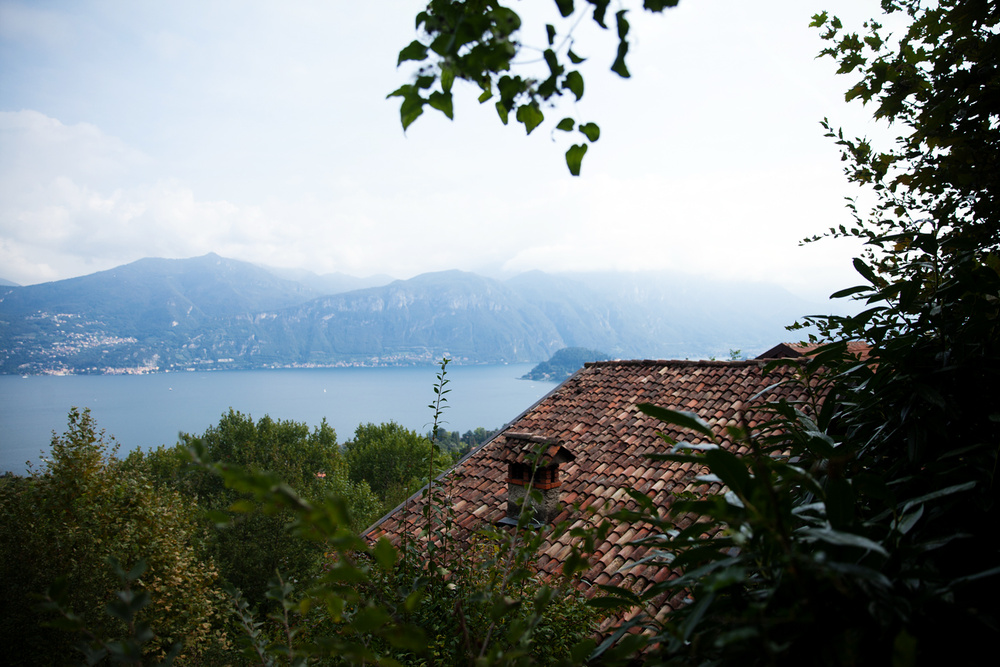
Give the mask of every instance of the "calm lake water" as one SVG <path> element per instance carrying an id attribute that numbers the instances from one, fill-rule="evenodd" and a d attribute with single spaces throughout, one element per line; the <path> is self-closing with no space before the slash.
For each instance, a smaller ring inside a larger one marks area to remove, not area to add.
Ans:
<path id="1" fill-rule="evenodd" d="M 430 429 L 435 367 L 414 368 L 346 368 L 174 373 L 131 376 L 0 376 L 0 469 L 23 473 L 29 460 L 37 466 L 41 453 L 47 452 L 52 431 L 63 432 L 70 407 L 90 408 L 97 424 L 120 442 L 123 451 L 176 443 L 179 431 L 196 434 L 217 423 L 230 407 L 258 419 L 266 414 L 276 419 L 306 422 L 312 428 L 324 418 L 337 431 L 339 443 L 350 439 L 359 423 L 394 421 L 422 433 Z M 555 383 L 517 379 L 531 369 L 531 364 L 496 366 L 448 366 L 448 401 L 444 429 L 464 431 L 477 427 L 496 428 L 512 420 L 555 387 Z"/>

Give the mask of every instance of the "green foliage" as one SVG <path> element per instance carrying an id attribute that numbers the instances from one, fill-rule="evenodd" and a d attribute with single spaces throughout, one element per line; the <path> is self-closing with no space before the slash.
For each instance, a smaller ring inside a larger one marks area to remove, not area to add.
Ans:
<path id="1" fill-rule="evenodd" d="M 39 608 L 44 611 L 54 611 L 60 616 L 49 625 L 87 638 L 76 644 L 76 649 L 83 654 L 86 665 L 95 665 L 107 659 L 115 663 L 140 664 L 144 662 L 144 646 L 156 637 L 147 623 L 139 619 L 140 612 L 150 604 L 151 598 L 147 592 L 134 592 L 133 586 L 146 570 L 145 561 L 140 560 L 127 574 L 114 557 L 109 557 L 108 562 L 120 581 L 123 589 L 115 593 L 116 597 L 105 606 L 107 614 L 121 621 L 126 627 L 126 636 L 119 640 L 109 640 L 91 631 L 83 620 L 69 609 L 66 601 L 67 581 L 61 578 L 47 591 Z M 157 665 L 169 666 L 181 651 L 182 643 L 177 640 Z"/>
<path id="2" fill-rule="evenodd" d="M 583 367 L 586 362 L 599 361 L 610 359 L 607 355 L 598 351 L 580 347 L 567 347 L 556 351 L 549 360 L 538 364 L 522 378 L 526 379 L 554 381 L 561 382 Z"/>
<path id="3" fill-rule="evenodd" d="M 43 627 L 39 621 L 57 621 L 59 616 L 34 610 L 30 599 L 54 587 L 61 588 L 60 606 L 98 637 L 128 636 L 127 624 L 140 622 L 156 629 L 157 637 L 143 642 L 146 654 L 164 656 L 170 647 L 183 637 L 186 656 L 194 656 L 225 639 L 216 631 L 223 594 L 217 587 L 218 572 L 205 552 L 194 503 L 177 493 L 156 489 L 146 476 L 115 459 L 111 443 L 97 428 L 88 411 L 70 411 L 67 432 L 52 439 L 51 454 L 43 469 L 24 478 L 7 477 L 0 484 L 0 530 L 4 546 L 2 554 L 0 627 L 8 655 L 31 664 L 61 662 L 72 653 L 75 636 L 56 627 Z M 151 596 L 152 602 L 131 608 L 129 618 L 105 614 L 105 607 L 119 586 L 106 564 L 109 559 L 130 564 L 145 559 L 148 569 L 130 580 Z"/>
<path id="4" fill-rule="evenodd" d="M 244 658 L 263 664 L 304 664 L 312 658 L 391 664 L 577 664 L 593 649 L 594 641 L 586 640 L 599 618 L 567 580 L 563 589 L 540 583 L 533 578 L 533 556 L 551 531 L 567 531 L 568 525 L 542 530 L 527 530 L 531 513 L 524 513 L 515 531 L 487 531 L 469 542 L 457 542 L 451 511 L 439 502 L 440 491 L 430 484 L 425 489 L 426 506 L 420 535 L 405 540 L 400 551 L 383 539 L 374 544 L 362 540 L 351 530 L 348 506 L 342 498 L 328 497 L 317 503 L 307 500 L 271 475 L 237 466 L 198 461 L 203 472 L 218 475 L 227 488 L 250 495 L 265 513 L 288 513 L 290 534 L 323 545 L 327 551 L 321 573 L 306 584 L 275 578 L 267 596 L 275 602 L 269 615 L 281 634 L 265 632 L 267 627 L 237 589 L 228 589 L 233 610 L 244 635 L 241 645 Z M 438 430 L 448 391 L 445 360 L 435 383 L 433 434 Z M 433 474 L 434 449 L 429 450 L 425 462 Z M 580 570 L 567 568 L 567 578 Z"/>
<path id="5" fill-rule="evenodd" d="M 476 536 L 471 543 L 456 543 L 450 532 L 439 531 L 443 551 L 451 550 L 455 555 L 435 569 L 427 568 L 425 547 L 418 544 L 402 551 L 396 568 L 373 580 L 365 594 L 388 599 L 412 600 L 413 604 L 406 610 L 408 620 L 420 628 L 427 638 L 427 648 L 422 651 L 384 649 L 395 659 L 405 664 L 467 665 L 472 664 L 579 664 L 573 658 L 572 649 L 596 630 L 600 615 L 569 582 L 547 584 L 537 580 L 532 573 L 534 555 L 542 542 L 541 535 L 523 530 L 512 534 L 488 531 Z"/>
<path id="6" fill-rule="evenodd" d="M 725 485 L 719 496 L 679 498 L 667 516 L 641 495 L 634 496 L 641 510 L 620 515 L 621 520 L 650 522 L 661 529 L 651 558 L 680 573 L 638 599 L 630 591 L 614 590 L 599 605 L 640 605 L 662 595 L 688 601 L 666 619 L 638 618 L 630 626 L 646 625 L 647 640 L 621 628 L 616 638 L 622 655 L 644 646 L 646 661 L 685 664 L 913 663 L 955 656 L 986 662 L 1000 631 L 995 601 L 1000 590 L 1000 556 L 991 532 L 997 521 L 996 482 L 1000 418 L 993 389 L 1000 379 L 1000 208 L 997 204 L 1000 88 L 997 35 L 1000 12 L 987 0 L 881 0 L 882 10 L 910 19 L 900 35 L 887 35 L 879 21 L 866 22 L 864 34 L 845 33 L 842 23 L 824 12 L 814 18 L 842 72 L 858 76 L 845 97 L 868 103 L 901 133 L 893 146 L 879 147 L 823 123 L 842 151 L 848 180 L 872 188 L 877 203 L 863 214 L 852 201 L 855 224 L 830 230 L 829 235 L 862 238 L 868 249 L 854 262 L 864 284 L 837 292 L 865 302 L 867 309 L 853 317 L 808 318 L 829 344 L 799 365 L 799 381 L 813 390 L 807 404 L 771 403 L 771 420 L 732 433 L 751 453 L 742 459 L 720 449 L 689 447 L 680 442 L 660 458 L 709 468 L 704 480 Z M 444 70 L 481 86 L 484 102 L 498 89 L 503 123 L 511 112 L 532 131 L 540 120 L 534 113 L 567 89 L 578 99 L 583 83 L 570 75 L 579 59 L 554 26 L 546 26 L 548 80 L 509 75 L 521 20 L 498 40 L 486 28 L 500 3 L 431 3 L 416 21 L 430 40 L 443 40 L 448 48 L 422 52 L 422 86 L 432 89 Z M 619 40 L 613 71 L 627 77 L 629 18 L 623 9 L 614 16 Z M 709 434 L 693 417 L 645 407 L 654 416 Z M 488 54 L 501 47 L 507 55 L 494 63 L 464 62 L 462 56 L 477 50 Z M 868 342 L 872 354 L 864 361 L 848 353 L 846 341 Z M 567 151 L 569 170 L 578 175 L 586 143 Z M 607 28 L 607 2 L 591 1 L 594 21 Z M 562 118 L 556 130 L 587 132 L 572 118 Z M 556 0 L 561 16 L 570 17 L 579 3 Z M 462 38 L 448 41 L 468 16 L 475 20 Z M 677 2 L 645 2 L 645 7 L 656 12 Z M 615 649 L 611 641 L 596 652 L 606 660 Z"/>
<path id="7" fill-rule="evenodd" d="M 493 99 L 501 122 L 506 125 L 512 116 L 530 133 L 545 121 L 544 109 L 552 106 L 567 92 L 576 101 L 582 100 L 585 90 L 584 78 L 577 66 L 586 59 L 573 52 L 573 35 L 586 11 L 590 11 L 594 23 L 603 30 L 609 30 L 606 14 L 610 0 L 590 0 L 576 4 L 571 0 L 555 0 L 563 20 L 558 28 L 552 24 L 544 25 L 544 33 L 530 33 L 537 43 L 529 46 L 521 42 L 523 28 L 520 16 L 505 3 L 497 0 L 478 0 L 458 3 L 447 0 L 429 0 L 425 9 L 416 15 L 416 27 L 421 35 L 399 52 L 398 63 L 413 61 L 420 64 L 411 82 L 400 87 L 388 96 L 401 98 L 400 119 L 405 131 L 429 106 L 453 118 L 453 85 L 456 80 L 469 82 L 478 89 L 478 101 L 482 104 Z M 566 152 L 567 167 L 572 175 L 578 176 L 588 147 L 599 140 L 601 128 L 594 122 L 578 123 L 571 118 L 563 118 L 554 128 L 566 132 L 578 131 L 588 143 L 574 144 Z M 618 50 L 609 69 L 624 79 L 630 76 L 626 63 L 629 44 L 629 9 L 620 9 L 614 16 Z M 512 73 L 525 50 L 541 53 L 546 72 L 521 75 Z M 677 0 L 644 0 L 643 9 L 656 13 L 677 5 Z"/>
<path id="8" fill-rule="evenodd" d="M 304 423 L 274 420 L 266 416 L 255 422 L 250 416 L 231 410 L 200 436 L 183 435 L 179 448 L 196 450 L 201 458 L 226 466 L 238 466 L 282 480 L 307 499 L 319 500 L 328 495 L 336 495 L 349 505 L 355 521 L 353 528 L 359 531 L 376 518 L 381 509 L 381 503 L 364 482 L 351 480 L 340 454 L 335 431 L 324 422 L 311 432 Z M 243 493 L 226 488 L 219 477 L 203 469 L 195 469 L 189 472 L 180 472 L 173 482 L 196 498 L 201 507 L 224 526 L 213 535 L 217 563 L 226 582 L 240 589 L 251 605 L 269 607 L 267 600 L 268 582 L 278 569 L 293 581 L 303 581 L 313 574 L 323 550 L 320 544 L 291 537 L 288 532 L 290 517 L 287 512 L 267 512 Z M 150 466 L 168 471 L 177 454 L 158 451 L 150 457 Z"/>
<path id="9" fill-rule="evenodd" d="M 347 464 L 350 479 L 357 483 L 366 482 L 379 497 L 385 511 L 392 509 L 420 487 L 428 477 L 427 463 L 431 458 L 435 458 L 435 470 L 441 470 L 450 463 L 450 458 L 434 454 L 434 448 L 430 440 L 394 422 L 388 422 L 378 425 L 370 423 L 357 426 L 353 440 L 344 444 L 344 459 Z"/>
<path id="10" fill-rule="evenodd" d="M 456 431 L 439 430 L 437 442 L 444 451 L 450 454 L 453 462 L 458 460 L 467 453 L 486 442 L 497 433 L 500 429 L 487 429 L 483 427 L 477 427 L 463 433 Z M 429 431 L 426 435 L 428 441 L 433 435 Z"/>
<path id="11" fill-rule="evenodd" d="M 893 147 L 878 150 L 864 139 L 851 140 L 826 125 L 842 151 L 849 180 L 872 187 L 877 203 L 864 215 L 853 206 L 855 226 L 831 230 L 830 235 L 862 238 L 868 249 L 854 264 L 865 283 L 837 293 L 863 301 L 868 308 L 855 317 L 808 318 L 825 336 L 813 359 L 793 362 L 813 398 L 805 404 L 770 403 L 771 420 L 736 433 L 751 453 L 742 459 L 720 449 L 693 448 L 679 443 L 659 458 L 708 467 L 706 479 L 726 485 L 718 496 L 678 499 L 666 518 L 639 496 L 643 511 L 623 514 L 620 519 L 651 521 L 662 532 L 654 558 L 683 574 L 650 590 L 690 600 L 662 622 L 647 620 L 658 646 L 656 660 L 672 664 L 917 664 L 958 657 L 966 664 L 989 664 L 1000 629 L 995 601 L 1000 590 L 1000 555 L 992 532 L 998 521 L 996 483 L 1000 418 L 993 389 L 1000 378 L 1000 271 L 995 170 L 1000 134 L 993 103 L 999 93 L 997 32 L 1000 15 L 988 2 L 947 0 L 935 3 L 883 0 L 886 13 L 904 12 L 911 21 L 902 35 L 890 39 L 876 20 L 866 24 L 866 35 L 844 34 L 841 22 L 823 13 L 813 19 L 831 45 L 823 53 L 837 58 L 842 72 L 861 76 L 846 97 L 876 104 L 876 115 L 904 131 Z M 706 432 L 687 416 L 649 409 L 651 415 Z M 848 353 L 847 341 L 861 340 L 872 346 L 866 361 Z M 677 530 L 685 513 L 697 515 L 690 529 Z"/>
<path id="12" fill-rule="evenodd" d="M 248 585 L 260 587 L 276 568 L 293 574 L 251 594 L 270 601 L 270 626 L 257 619 L 263 604 L 229 592 L 237 622 L 246 630 L 245 656 L 265 664 L 302 664 L 308 659 L 411 664 L 610 664 L 636 657 L 649 664 L 918 664 L 948 658 L 985 665 L 1000 634 L 996 483 L 1000 419 L 993 389 L 1000 378 L 1000 236 L 996 202 L 998 13 L 986 0 L 882 0 L 883 10 L 910 16 L 907 32 L 891 40 L 873 20 L 863 37 L 845 33 L 838 19 L 816 15 L 842 72 L 861 75 L 847 97 L 877 104 L 877 114 L 905 132 L 885 151 L 826 126 L 843 150 L 848 178 L 875 188 L 875 209 L 830 234 L 863 238 L 869 251 L 854 263 L 865 283 L 839 292 L 870 306 L 858 316 L 814 318 L 826 342 L 812 357 L 791 362 L 809 398 L 801 404 L 773 401 L 766 422 L 732 428 L 730 435 L 749 450 L 743 458 L 716 447 L 671 441 L 658 458 L 708 470 L 701 480 L 723 487 L 717 495 L 677 497 L 668 512 L 632 491 L 637 508 L 616 518 L 656 526 L 648 558 L 673 573 L 641 594 L 612 587 L 587 607 L 569 591 L 598 532 L 574 528 L 579 547 L 566 559 L 566 582 L 534 581 L 532 559 L 541 543 L 568 525 L 529 531 L 529 511 L 510 532 L 486 531 L 468 543 L 454 541 L 457 528 L 436 484 L 439 427 L 447 381 L 444 362 L 435 386 L 434 425 L 430 441 L 393 424 L 361 426 L 346 451 L 351 478 L 339 460 L 333 430 L 230 414 L 199 438 L 185 437 L 200 467 L 189 473 L 168 449 L 117 463 L 86 413 L 72 412 L 68 433 L 53 439 L 52 459 L 41 474 L 0 479 L 4 650 L 15 659 L 59 663 L 73 641 L 25 614 L 25 593 L 49 588 L 65 573 L 44 604 L 53 625 L 91 634 L 90 659 L 116 652 L 134 659 L 133 645 L 164 656 L 176 637 L 183 637 L 192 655 L 212 641 L 211 621 L 217 605 L 211 561 L 199 555 L 190 502 L 149 482 L 171 482 L 215 509 L 241 508 L 217 546 L 233 581 L 245 567 Z M 400 61 L 428 62 L 411 85 L 398 89 L 404 128 L 429 105 L 452 117 L 455 78 L 478 84 L 485 102 L 496 93 L 502 121 L 514 116 L 531 133 L 544 119 L 542 107 L 565 89 L 579 100 L 585 88 L 573 68 L 580 60 L 554 26 L 545 26 L 547 78 L 540 81 L 509 75 L 521 18 L 498 2 L 432 0 L 416 21 L 426 34 L 401 52 Z M 359 479 L 374 480 L 384 492 L 428 480 L 421 533 L 401 546 L 361 541 L 351 511 L 368 492 Z M 678 605 L 667 618 L 638 614 L 600 645 L 587 639 L 599 609 L 639 607 L 664 598 Z M 711 429 L 693 415 L 642 405 L 647 414 L 711 438 Z M 104 571 L 106 557 L 136 563 L 145 555 L 150 570 L 123 574 L 124 592 Z M 627 77 L 628 19 L 622 9 L 614 15 L 619 41 L 613 71 Z M 597 127 L 565 118 L 556 128 L 597 140 Z M 588 0 L 596 24 L 607 27 L 608 0 Z M 866 361 L 850 355 L 846 342 L 859 338 L 872 346 Z M 570 17 L 579 2 L 556 0 L 561 16 Z M 677 2 L 645 0 L 644 7 L 656 12 Z M 151 640 L 145 622 L 162 633 Z M 115 645 L 101 638 L 131 637 Z"/>

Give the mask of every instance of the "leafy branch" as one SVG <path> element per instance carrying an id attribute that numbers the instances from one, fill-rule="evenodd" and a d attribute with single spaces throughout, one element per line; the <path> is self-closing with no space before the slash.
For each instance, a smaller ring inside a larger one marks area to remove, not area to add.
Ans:
<path id="1" fill-rule="evenodd" d="M 553 24 L 545 24 L 545 48 L 538 48 L 548 72 L 538 77 L 513 73 L 534 60 L 517 58 L 527 46 L 521 42 L 522 20 L 516 12 L 499 0 L 479 0 L 457 3 L 446 0 L 430 0 L 424 10 L 417 14 L 416 27 L 421 35 L 400 51 L 397 63 L 414 62 L 420 64 L 411 83 L 402 85 L 387 96 L 401 98 L 400 118 L 404 131 L 430 106 L 452 120 L 454 116 L 453 84 L 456 80 L 469 82 L 479 89 L 478 101 L 482 104 L 492 100 L 500 120 L 506 126 L 512 116 L 530 134 L 546 120 L 545 109 L 556 107 L 557 98 L 570 95 L 576 103 L 584 97 L 585 77 L 577 66 L 587 60 L 573 51 L 572 33 L 590 10 L 592 21 L 604 31 L 610 31 L 608 12 L 611 0 L 589 0 L 577 3 L 572 0 L 554 0 L 563 22 L 558 28 Z M 588 147 L 600 138 L 601 128 L 594 122 L 579 122 L 571 117 L 564 117 L 554 127 L 561 132 L 578 132 L 584 140 L 570 146 L 564 155 L 571 175 L 578 176 Z M 625 60 L 629 49 L 629 9 L 621 9 L 614 13 L 613 25 L 617 40 L 616 54 L 610 69 L 623 79 L 631 77 Z M 653 13 L 676 6 L 679 0 L 644 0 L 642 8 Z"/>

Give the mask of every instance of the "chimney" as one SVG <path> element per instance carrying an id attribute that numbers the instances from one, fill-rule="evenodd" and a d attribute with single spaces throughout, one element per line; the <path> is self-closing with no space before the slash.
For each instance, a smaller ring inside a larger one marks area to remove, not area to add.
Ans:
<path id="1" fill-rule="evenodd" d="M 524 507 L 533 513 L 532 524 L 546 524 L 551 522 L 559 512 L 559 505 L 561 481 L 559 465 L 576 459 L 572 453 L 555 441 L 528 433 L 505 433 L 506 444 L 505 458 L 508 466 L 507 482 L 508 486 L 507 515 L 500 523 L 506 525 L 516 525 Z M 541 494 L 541 500 L 532 499 L 528 494 L 535 491 Z"/>

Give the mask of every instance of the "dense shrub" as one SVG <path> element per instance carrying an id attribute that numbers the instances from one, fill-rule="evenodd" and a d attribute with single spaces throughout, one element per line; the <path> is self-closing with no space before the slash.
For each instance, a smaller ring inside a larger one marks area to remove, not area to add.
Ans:
<path id="1" fill-rule="evenodd" d="M 238 465 L 254 472 L 267 473 L 291 487 L 304 498 L 317 502 L 327 495 L 334 495 L 347 501 L 354 530 L 361 530 L 378 516 L 382 505 L 364 481 L 354 482 L 348 477 L 346 461 L 341 456 L 335 432 L 325 421 L 310 432 L 307 424 L 264 417 L 255 422 L 250 416 L 231 410 L 217 423 L 198 436 L 182 434 L 180 444 L 146 453 L 134 452 L 128 459 L 129 464 L 155 475 L 160 482 L 195 499 L 204 512 L 206 528 L 212 525 L 208 518 L 225 523 L 224 527 L 212 531 L 211 540 L 214 556 L 224 580 L 241 591 L 252 606 L 274 607 L 267 597 L 270 581 L 278 570 L 292 582 L 303 582 L 315 575 L 318 560 L 324 552 L 322 545 L 296 538 L 287 531 L 291 517 L 287 512 L 265 513 L 255 504 L 247 502 L 248 496 L 225 486 L 219 477 L 202 469 L 188 467 L 189 449 L 194 447 L 206 459 L 230 466 Z"/>
<path id="2" fill-rule="evenodd" d="M 3 543 L 0 599 L 4 607 L 0 615 L 5 652 L 8 658 L 28 664 L 62 664 L 71 660 L 78 638 L 40 624 L 57 617 L 36 612 L 37 595 L 44 594 L 59 579 L 66 580 L 64 604 L 98 634 L 112 638 L 125 632 L 122 623 L 104 612 L 120 584 L 107 561 L 111 557 L 128 567 L 144 558 L 148 567 L 135 586 L 149 593 L 154 601 L 141 612 L 141 619 L 156 629 L 157 637 L 146 649 L 156 654 L 182 639 L 186 656 L 195 656 L 212 645 L 226 642 L 217 630 L 224 600 L 217 569 L 204 550 L 204 535 L 198 526 L 195 503 L 178 493 L 157 489 L 141 472 L 121 466 L 103 433 L 98 431 L 88 411 L 71 410 L 66 433 L 53 437 L 51 452 L 42 469 L 23 478 L 7 477 L 0 481 L 0 537 Z"/>

